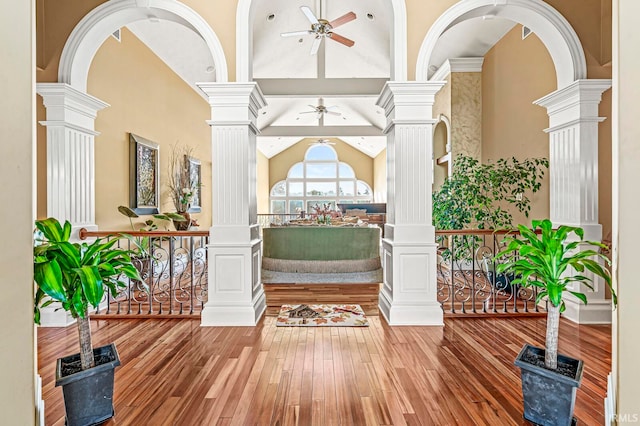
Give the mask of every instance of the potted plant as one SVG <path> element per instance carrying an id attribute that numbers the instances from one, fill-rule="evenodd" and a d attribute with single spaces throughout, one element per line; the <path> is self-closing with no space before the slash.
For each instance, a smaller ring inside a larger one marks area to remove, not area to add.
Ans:
<path id="1" fill-rule="evenodd" d="M 580 283 L 593 290 L 592 279 L 582 274 L 587 270 L 595 276 L 603 278 L 611 290 L 613 305 L 617 303 L 616 295 L 611 286 L 611 278 L 608 269 L 602 267 L 597 258 L 602 259 L 607 264 L 611 263 L 604 255 L 591 249 L 579 250 L 579 245 L 585 243 L 602 248 L 607 247 L 599 242 L 584 241 L 584 232 L 580 227 L 561 226 L 557 229 L 553 229 L 550 220 L 532 220 L 532 230 L 522 225 L 517 226 L 522 238 L 511 238 L 506 249 L 499 253 L 495 257 L 507 257 L 507 261 L 497 266 L 498 273 L 513 273 L 516 277 L 512 283 L 526 287 L 537 287 L 539 291 L 536 303 L 547 297 L 547 324 L 545 349 L 525 344 L 515 361 L 521 372 L 525 419 L 540 425 L 571 425 L 576 391 L 582 376 L 583 362 L 563 355 L 558 355 L 558 335 L 560 314 L 565 308 L 563 297 L 567 291 L 586 304 L 588 299 L 583 293 L 566 288 L 570 283 Z M 581 240 L 567 242 L 567 238 L 573 233 Z"/>
<path id="2" fill-rule="evenodd" d="M 116 296 L 118 289 L 127 286 L 121 279 L 124 275 L 133 280 L 141 280 L 139 273 L 132 264 L 129 251 L 114 248 L 118 238 L 107 241 L 98 238 L 90 244 L 70 243 L 71 226 L 68 220 L 63 226 L 54 218 L 35 221 L 39 236 L 34 247 L 34 279 L 37 285 L 34 309 L 34 321 L 40 323 L 40 308 L 56 301 L 77 320 L 80 350 L 77 354 L 58 359 L 56 371 L 56 386 L 62 386 L 66 413 L 66 424 L 70 426 L 96 424 L 113 416 L 113 397 L 114 369 L 121 363 L 114 343 L 93 349 L 89 316 L 89 305 L 97 308 L 102 300 L 105 290 Z"/>

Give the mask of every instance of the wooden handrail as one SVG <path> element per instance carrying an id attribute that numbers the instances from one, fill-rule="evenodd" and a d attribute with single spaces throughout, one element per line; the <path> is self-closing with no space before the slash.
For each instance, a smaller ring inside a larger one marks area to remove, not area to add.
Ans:
<path id="1" fill-rule="evenodd" d="M 436 230 L 435 233 L 437 235 L 504 235 L 511 234 L 515 235 L 520 233 L 518 229 L 502 229 L 498 230 L 486 229 L 459 229 L 455 230 Z M 541 234 L 542 230 L 538 229 L 534 232 L 537 234 Z"/>
<path id="2" fill-rule="evenodd" d="M 209 231 L 89 231 L 85 228 L 81 228 L 79 231 L 79 236 L 81 240 L 93 237 L 104 237 L 115 236 L 125 234 L 136 237 L 209 237 Z"/>

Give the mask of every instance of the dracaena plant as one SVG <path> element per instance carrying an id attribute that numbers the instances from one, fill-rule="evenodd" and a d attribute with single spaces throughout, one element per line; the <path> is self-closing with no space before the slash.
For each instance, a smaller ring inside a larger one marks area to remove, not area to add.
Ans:
<path id="1" fill-rule="evenodd" d="M 93 354 L 89 316 L 89 306 L 98 307 L 103 298 L 105 290 L 116 296 L 119 288 L 126 287 L 126 283 L 121 280 L 125 277 L 136 280 L 142 280 L 136 268 L 132 265 L 129 251 L 116 248 L 117 238 L 109 240 L 97 239 L 91 243 L 70 243 L 71 225 L 67 220 L 63 226 L 55 217 L 36 221 L 36 227 L 40 235 L 34 246 L 34 279 L 38 287 L 36 292 L 34 310 L 34 321 L 40 324 L 40 307 L 47 306 L 54 302 L 60 302 L 63 309 L 69 312 L 77 321 L 79 336 L 81 364 L 83 370 L 93 367 L 95 363 Z"/>
<path id="2" fill-rule="evenodd" d="M 511 238 L 506 249 L 497 254 L 496 258 L 508 259 L 497 266 L 498 273 L 511 272 L 517 277 L 511 283 L 529 287 L 537 287 L 539 291 L 536 303 L 547 297 L 547 324 L 545 348 L 545 366 L 550 369 L 557 369 L 558 334 L 560 313 L 565 310 L 564 296 L 567 291 L 587 305 L 588 300 L 585 294 L 567 287 L 573 283 L 580 283 L 593 291 L 592 278 L 583 274 L 587 271 L 598 277 L 602 277 L 611 290 L 614 307 L 617 302 L 617 297 L 611 285 L 611 276 L 608 269 L 602 266 L 597 259 L 601 259 L 605 265 L 610 265 L 609 258 L 592 249 L 580 250 L 579 245 L 586 244 L 601 248 L 607 247 L 599 242 L 584 241 L 584 230 L 578 227 L 562 226 L 554 230 L 550 220 L 532 220 L 532 230 L 522 225 L 518 226 L 521 238 Z M 572 232 L 579 237 L 578 241 L 566 241 Z M 539 227 L 540 233 L 535 232 Z"/>

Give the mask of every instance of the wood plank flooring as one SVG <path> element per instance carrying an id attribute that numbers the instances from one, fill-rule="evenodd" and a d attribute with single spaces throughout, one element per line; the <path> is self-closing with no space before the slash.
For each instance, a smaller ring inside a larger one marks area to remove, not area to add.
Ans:
<path id="1" fill-rule="evenodd" d="M 113 319 L 92 321 L 94 344 L 100 345 L 115 341 L 123 363 L 116 371 L 115 406 L 116 416 L 105 425 L 463 425 L 528 425 L 523 419 L 519 372 L 512 362 L 524 342 L 542 345 L 546 323 L 538 318 L 445 319 L 445 327 L 390 327 L 378 316 L 369 316 L 371 326 L 362 328 L 332 327 L 276 327 L 274 317 L 264 317 L 256 327 L 201 327 L 197 319 Z M 578 326 L 563 319 L 560 334 L 560 352 L 586 360 L 583 383 L 578 391 L 575 413 L 581 425 L 602 425 L 607 374 L 610 370 L 610 326 Z M 48 426 L 63 426 L 64 417 L 61 389 L 54 387 L 55 358 L 77 352 L 76 328 L 38 329 L 38 358 Z"/>

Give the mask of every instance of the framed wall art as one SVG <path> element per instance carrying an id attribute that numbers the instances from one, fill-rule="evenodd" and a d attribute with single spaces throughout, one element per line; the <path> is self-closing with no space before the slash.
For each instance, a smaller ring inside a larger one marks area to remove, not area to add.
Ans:
<path id="1" fill-rule="evenodd" d="M 138 214 L 159 214 L 160 198 L 159 147 L 160 145 L 137 135 L 130 133 L 130 185 L 129 189 L 130 207 Z"/>
<path id="2" fill-rule="evenodd" d="M 201 212 L 201 189 L 202 185 L 201 176 L 201 164 L 200 160 L 194 158 L 189 156 L 185 156 L 185 162 L 189 173 L 191 184 L 191 188 L 194 188 L 194 193 L 191 199 L 190 206 L 187 212 L 193 213 L 197 213 Z"/>

